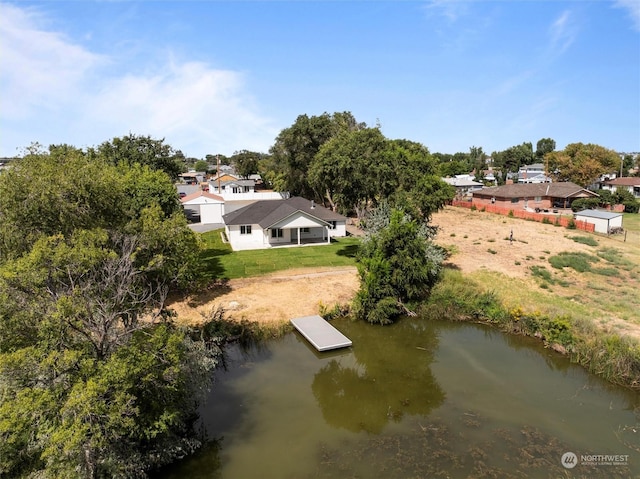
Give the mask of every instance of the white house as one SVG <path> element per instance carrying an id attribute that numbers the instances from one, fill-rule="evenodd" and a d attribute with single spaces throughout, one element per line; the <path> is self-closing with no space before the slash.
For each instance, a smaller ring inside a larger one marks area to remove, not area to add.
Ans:
<path id="1" fill-rule="evenodd" d="M 478 182 L 474 181 L 469 175 L 457 175 L 453 178 L 442 178 L 443 181 L 455 187 L 457 196 L 470 196 L 473 191 L 479 190 L 483 188 L 485 184 Z"/>
<path id="2" fill-rule="evenodd" d="M 231 179 L 219 182 L 214 180 L 209 182 L 209 191 L 222 197 L 226 201 L 252 201 L 272 199 L 285 199 L 289 197 L 289 192 L 277 192 L 270 190 L 260 190 L 256 191 L 255 186 L 256 182 L 252 179 Z"/>
<path id="3" fill-rule="evenodd" d="M 612 228 L 622 228 L 623 215 L 624 214 L 606 211 L 589 209 L 591 210 L 584 210 L 574 214 L 575 220 L 587 222 L 595 225 L 595 232 L 606 234 L 610 232 Z"/>
<path id="4" fill-rule="evenodd" d="M 258 201 L 223 216 L 226 235 L 234 251 L 235 250 L 262 249 L 282 245 L 297 245 L 330 243 L 331 237 L 341 237 L 346 236 L 346 217 L 314 203 L 315 202 L 299 197 L 293 197 L 287 199 Z"/>
<path id="5" fill-rule="evenodd" d="M 223 222 L 222 218 L 224 214 L 224 199 L 220 196 L 199 190 L 180 199 L 183 206 L 199 212 L 200 216 L 200 222 L 204 224 L 212 224 L 217 223 L 222 224 Z"/>
<path id="6" fill-rule="evenodd" d="M 526 165 L 520 168 L 518 172 L 518 183 L 551 183 L 552 181 L 545 173 L 545 166 L 540 163 L 535 163 L 537 164 Z"/>
<path id="7" fill-rule="evenodd" d="M 619 190 L 626 190 L 633 194 L 635 198 L 640 199 L 640 177 L 620 177 L 604 182 L 602 188 L 610 191 L 615 192 Z"/>

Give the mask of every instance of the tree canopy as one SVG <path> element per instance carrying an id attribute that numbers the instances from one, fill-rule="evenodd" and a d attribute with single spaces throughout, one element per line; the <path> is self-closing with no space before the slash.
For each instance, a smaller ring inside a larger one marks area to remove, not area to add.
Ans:
<path id="1" fill-rule="evenodd" d="M 548 164 L 548 169 L 554 181 L 570 181 L 584 187 L 587 187 L 603 174 L 612 172 L 619 171 L 622 160 L 615 151 L 593 144 L 573 143 L 566 146 L 565 150 L 548 153 L 545 157 L 545 160 Z"/>
<path id="2" fill-rule="evenodd" d="M 281 191 L 289 191 L 292 195 L 313 198 L 314 192 L 307 179 L 307 172 L 312 161 L 322 145 L 342 132 L 357 130 L 367 127 L 364 123 L 358 123 L 350 112 L 332 113 L 324 113 L 318 116 L 299 115 L 292 126 L 281 131 L 270 150 L 272 157 L 272 165 L 267 174 L 267 180 L 277 189 Z"/>
<path id="3" fill-rule="evenodd" d="M 187 287 L 198 279 L 198 239 L 185 223 L 170 176 L 136 161 L 114 161 L 100 154 L 63 145 L 27 155 L 0 177 L 0 477 L 142 477 L 152 468 L 192 451 L 198 444 L 192 426 L 197 403 L 207 387 L 218 354 L 215 345 L 191 338 L 190 332 L 175 325 L 164 303 L 170 289 Z"/>
<path id="4" fill-rule="evenodd" d="M 413 219 L 400 210 L 392 208 L 385 202 L 368 216 L 365 225 L 366 235 L 359 252 L 358 261 L 358 270 L 360 278 L 360 288 L 353 302 L 353 313 L 355 317 L 375 324 L 389 324 L 402 314 L 411 314 L 410 304 L 425 299 L 438 279 L 445 253 L 431 241 L 435 234 L 435 229 Z"/>
<path id="5" fill-rule="evenodd" d="M 96 150 L 90 149 L 91 153 L 96 154 L 112 165 L 124 164 L 129 165 L 139 164 L 143 166 L 147 166 L 153 170 L 164 171 L 173 181 L 177 180 L 179 174 L 184 171 L 184 156 L 181 151 L 176 151 L 169 145 L 165 144 L 163 139 L 159 140 L 144 136 L 130 134 L 126 136 L 114 138 L 99 145 Z"/>

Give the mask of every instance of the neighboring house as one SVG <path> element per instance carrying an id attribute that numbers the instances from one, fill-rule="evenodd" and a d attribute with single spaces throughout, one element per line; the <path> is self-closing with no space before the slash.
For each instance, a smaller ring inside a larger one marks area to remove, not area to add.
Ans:
<path id="1" fill-rule="evenodd" d="M 236 181 L 240 179 L 240 177 L 232 173 L 220 172 L 220 173 L 215 175 L 209 179 L 209 182 L 217 184 L 219 180 L 221 183 L 231 181 Z"/>
<path id="2" fill-rule="evenodd" d="M 222 195 L 227 194 L 232 194 L 253 193 L 255 190 L 255 180 L 244 180 L 240 179 L 224 180 L 221 178 L 219 182 L 217 179 L 210 182 L 210 188 L 212 192 Z"/>
<path id="3" fill-rule="evenodd" d="M 546 176 L 545 171 L 544 165 L 540 163 L 530 165 L 526 165 L 520 168 L 518 172 L 518 183 L 551 183 L 552 181 L 550 177 Z"/>
<path id="4" fill-rule="evenodd" d="M 497 187 L 489 187 L 472 193 L 473 197 L 472 202 L 477 205 L 494 204 L 507 208 L 541 209 L 560 208 L 570 208 L 573 201 L 580 198 L 596 198 L 597 194 L 571 182 L 559 182 L 557 183 L 535 184 L 510 184 Z"/>
<path id="5" fill-rule="evenodd" d="M 262 249 L 280 245 L 296 245 L 328 243 L 332 237 L 341 237 L 346 236 L 346 217 L 316 204 L 312 201 L 299 197 L 293 197 L 288 199 L 259 201 L 224 215 L 225 231 L 233 250 Z"/>
<path id="6" fill-rule="evenodd" d="M 289 197 L 289 192 L 277 192 L 270 190 L 260 190 L 256 191 L 255 186 L 255 180 L 251 179 L 236 179 L 224 181 L 210 181 L 209 184 L 210 191 L 223 197 L 225 201 L 252 201 L 278 199 L 285 199 Z"/>
<path id="7" fill-rule="evenodd" d="M 185 210 L 191 210 L 193 214 L 199 214 L 200 218 L 200 223 L 207 224 L 223 224 L 222 218 L 224 214 L 224 199 L 220 196 L 199 190 L 184 197 L 180 200 Z"/>
<path id="8" fill-rule="evenodd" d="M 584 210 L 574 214 L 575 220 L 590 223 L 595 225 L 594 231 L 599 233 L 608 234 L 611 232 L 612 228 L 622 228 L 623 214 L 600 210 L 595 210 L 592 209 L 588 210 Z"/>
<path id="9" fill-rule="evenodd" d="M 457 197 L 470 197 L 473 191 L 482 189 L 485 185 L 483 183 L 477 182 L 469 178 L 465 178 L 457 176 L 453 178 L 442 178 L 443 181 L 455 187 Z M 463 176 L 469 176 L 468 174 Z"/>
<path id="10" fill-rule="evenodd" d="M 191 171 L 193 172 L 182 173 L 178 175 L 183 182 L 187 184 L 198 184 L 206 180 L 206 172 L 199 172 Z"/>
<path id="11" fill-rule="evenodd" d="M 633 194 L 635 198 L 640 199 L 640 177 L 620 177 L 609 181 L 605 181 L 603 185 L 602 184 L 602 189 L 608 190 L 614 192 L 621 190 L 626 190 Z"/>

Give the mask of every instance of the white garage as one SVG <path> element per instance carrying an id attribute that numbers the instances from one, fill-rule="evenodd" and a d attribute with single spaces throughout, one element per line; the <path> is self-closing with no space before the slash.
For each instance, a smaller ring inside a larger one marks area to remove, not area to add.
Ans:
<path id="1" fill-rule="evenodd" d="M 610 232 L 612 228 L 621 228 L 622 226 L 623 214 L 607 211 L 589 209 L 591 210 L 584 210 L 574 214 L 575 220 L 590 223 L 595 225 L 595 232 L 606 234 Z"/>
<path id="2" fill-rule="evenodd" d="M 202 191 L 198 191 L 189 195 L 188 195 L 181 199 L 182 207 L 199 210 L 200 218 L 200 223 L 205 224 L 223 223 L 222 217 L 224 213 L 224 199 L 220 196 Z"/>

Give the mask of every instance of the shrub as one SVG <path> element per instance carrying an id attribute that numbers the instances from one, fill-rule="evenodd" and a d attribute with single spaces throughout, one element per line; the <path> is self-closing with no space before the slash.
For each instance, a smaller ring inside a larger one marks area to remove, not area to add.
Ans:
<path id="1" fill-rule="evenodd" d="M 583 244 L 590 246 L 598 246 L 598 242 L 595 238 L 591 237 L 583 236 L 569 236 L 568 238 L 573 240 L 575 242 Z"/>
<path id="2" fill-rule="evenodd" d="M 576 229 L 576 223 L 574 219 L 572 218 L 571 218 L 568 223 L 567 228 L 570 229 Z"/>
<path id="3" fill-rule="evenodd" d="M 548 260 L 552 267 L 558 269 L 562 269 L 565 267 L 569 267 L 579 272 L 587 272 L 591 270 L 591 263 L 598 262 L 599 258 L 598 257 L 583 253 L 567 252 L 562 252 L 557 255 L 550 257 Z"/>

